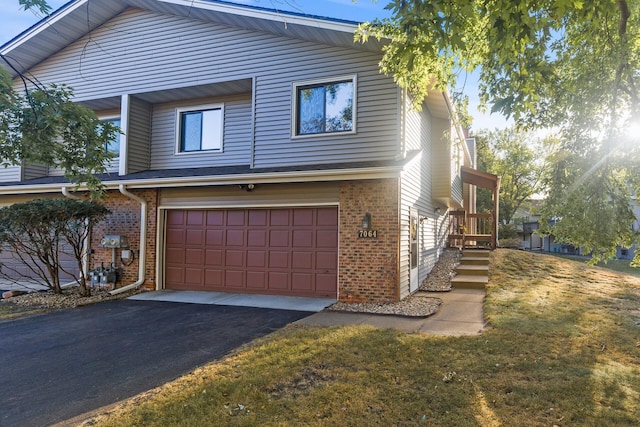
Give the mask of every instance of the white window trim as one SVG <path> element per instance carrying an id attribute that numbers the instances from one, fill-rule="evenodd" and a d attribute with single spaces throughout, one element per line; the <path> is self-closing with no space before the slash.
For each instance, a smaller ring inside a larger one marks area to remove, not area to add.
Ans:
<path id="1" fill-rule="evenodd" d="M 184 107 L 177 107 L 175 110 L 175 139 L 174 154 L 180 156 L 187 156 L 222 153 L 224 146 L 224 124 L 225 120 L 224 111 L 224 103 L 217 103 L 215 104 L 204 104 L 192 105 Z M 194 151 L 180 151 L 181 139 L 180 119 L 181 113 L 186 112 L 204 110 L 220 109 L 221 113 L 220 140 L 220 149 L 214 149 Z"/>
<path id="2" fill-rule="evenodd" d="M 292 82 L 291 101 L 291 139 L 300 139 L 324 137 L 324 138 L 342 136 L 352 135 L 357 133 L 357 125 L 356 121 L 357 115 L 357 74 L 351 75 L 336 76 L 325 78 Z M 353 83 L 352 127 L 352 131 L 334 132 L 330 132 L 311 134 L 298 135 L 296 132 L 297 127 L 298 107 L 298 103 L 297 90 L 299 86 L 316 85 L 327 84 L 335 82 L 345 81 L 350 79 Z"/>

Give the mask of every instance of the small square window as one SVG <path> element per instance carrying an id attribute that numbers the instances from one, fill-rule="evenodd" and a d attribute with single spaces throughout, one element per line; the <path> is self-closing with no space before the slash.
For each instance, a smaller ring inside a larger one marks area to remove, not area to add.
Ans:
<path id="1" fill-rule="evenodd" d="M 118 131 L 114 136 L 109 142 L 105 144 L 105 150 L 110 153 L 117 157 L 120 153 L 120 136 L 122 135 Z M 100 120 L 104 123 L 107 122 L 119 128 L 120 128 L 121 124 L 121 120 L 119 116 L 114 118 L 107 118 Z"/>
<path id="2" fill-rule="evenodd" d="M 223 119 L 223 110 L 222 106 L 201 106 L 192 108 L 178 109 L 177 111 L 178 115 L 177 119 L 178 149 L 178 153 L 185 153 L 205 151 L 222 151 Z"/>
<path id="3" fill-rule="evenodd" d="M 353 132 L 355 128 L 354 112 L 355 90 L 355 77 L 345 78 L 333 81 L 294 85 L 294 111 L 293 115 L 294 125 L 294 136 L 302 136 L 333 133 Z"/>

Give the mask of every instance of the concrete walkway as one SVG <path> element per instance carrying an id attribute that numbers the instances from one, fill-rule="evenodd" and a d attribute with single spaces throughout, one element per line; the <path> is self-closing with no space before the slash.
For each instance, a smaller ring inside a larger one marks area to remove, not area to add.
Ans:
<path id="1" fill-rule="evenodd" d="M 132 300 L 140 300 L 253 307 L 313 312 L 315 313 L 297 321 L 295 324 L 325 326 L 354 325 L 369 325 L 382 328 L 392 328 L 407 332 L 416 332 L 440 335 L 473 335 L 481 333 L 486 325 L 483 314 L 483 301 L 486 294 L 482 289 L 454 289 L 449 292 L 429 292 L 427 296 L 440 298 L 443 302 L 436 314 L 426 318 L 330 311 L 322 311 L 336 301 L 332 299 L 325 299 L 212 292 L 180 291 L 163 290 L 139 294 L 128 298 Z"/>
<path id="2" fill-rule="evenodd" d="M 480 334 L 486 326 L 483 314 L 483 302 L 485 295 L 485 291 L 476 289 L 454 289 L 449 292 L 430 292 L 429 296 L 440 298 L 443 302 L 437 313 L 427 318 L 418 318 L 388 315 L 354 313 L 323 311 L 301 319 L 294 323 L 300 325 L 331 326 L 356 325 L 368 325 L 383 328 L 391 328 L 410 333 L 424 333 L 449 336 L 472 335 Z"/>

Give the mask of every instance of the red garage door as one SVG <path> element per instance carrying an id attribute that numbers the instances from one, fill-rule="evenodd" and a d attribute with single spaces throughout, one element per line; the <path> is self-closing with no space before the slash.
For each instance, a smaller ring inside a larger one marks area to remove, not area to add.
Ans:
<path id="1" fill-rule="evenodd" d="M 165 284 L 166 289 L 218 291 L 320 297 L 337 297 L 338 221 L 337 207 L 322 208 L 246 209 L 220 210 L 169 210 L 166 217 Z"/>

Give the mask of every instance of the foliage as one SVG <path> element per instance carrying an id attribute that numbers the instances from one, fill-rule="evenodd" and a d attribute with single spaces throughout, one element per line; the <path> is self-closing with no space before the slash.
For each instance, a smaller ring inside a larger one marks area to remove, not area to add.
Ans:
<path id="1" fill-rule="evenodd" d="M 544 162 L 539 161 L 539 154 L 540 148 L 536 147 L 532 134 L 512 127 L 503 130 L 487 131 L 482 131 L 476 135 L 478 169 L 487 172 L 500 176 L 499 210 L 500 224 L 505 225 L 511 223 L 519 207 L 534 194 L 540 190 L 541 179 L 545 166 Z M 478 211 L 493 210 L 493 202 L 487 192 L 478 192 Z"/>
<path id="2" fill-rule="evenodd" d="M 583 248 L 584 252 L 592 255 L 591 264 L 604 261 L 616 255 L 616 246 L 629 248 L 634 244 L 640 243 L 640 234 L 631 227 L 636 218 L 631 202 L 634 198 L 633 183 L 637 184 L 637 169 L 627 168 L 620 164 L 624 159 L 609 154 L 598 149 L 579 155 L 561 147 L 550 156 L 551 166 L 546 177 L 549 193 L 542 210 L 540 234 L 552 234 L 557 242 L 568 243 Z M 636 251 L 635 262 L 640 259 L 640 253 Z"/>
<path id="3" fill-rule="evenodd" d="M 419 103 L 432 87 L 441 88 L 454 87 L 459 72 L 479 69 L 481 99 L 491 105 L 491 110 L 514 118 L 518 125 L 534 128 L 554 128 L 558 130 L 561 157 L 566 158 L 570 167 L 562 160 L 554 176 L 546 182 L 553 188 L 546 213 L 563 219 L 553 233 L 567 243 L 588 248 L 598 257 L 611 253 L 617 244 L 629 241 L 631 199 L 624 200 L 631 188 L 635 194 L 640 194 L 637 171 L 640 165 L 640 2 L 623 0 L 592 2 L 582 0 L 526 1 L 498 0 L 445 0 L 434 2 L 415 0 L 393 0 L 387 7 L 393 14 L 392 18 L 363 24 L 355 37 L 361 41 L 371 37 L 388 38 L 380 68 L 413 94 L 414 101 Z M 640 252 L 635 260 L 640 262 Z"/>
<path id="4" fill-rule="evenodd" d="M 0 246 L 11 251 L 16 260 L 50 289 L 57 293 L 61 293 L 61 272 L 71 276 L 78 282 L 82 295 L 88 296 L 90 293 L 83 270 L 83 258 L 89 249 L 85 244 L 85 240 L 90 234 L 90 230 L 95 223 L 105 218 L 110 211 L 96 202 L 64 198 L 47 200 L 36 199 L 23 203 L 17 203 L 0 209 Z M 0 270 L 0 275 L 14 281 L 26 280 L 32 275 L 5 263 Z M 60 261 L 65 254 L 70 256 L 76 262 L 73 269 L 67 267 Z M 77 275 L 72 270 L 78 270 Z"/>
<path id="5" fill-rule="evenodd" d="M 36 10 L 44 15 L 48 15 L 51 9 L 51 8 L 45 0 L 18 0 L 18 3 L 26 10 Z"/>
<path id="6" fill-rule="evenodd" d="M 101 122 L 93 111 L 72 101 L 73 94 L 71 89 L 63 85 L 52 85 L 45 87 L 39 84 L 32 88 L 25 79 L 24 94 L 18 93 L 8 72 L 0 68 L 0 156 L 3 166 L 29 164 L 39 164 L 64 169 L 66 177 L 77 184 L 85 183 L 95 196 L 99 196 L 102 190 L 100 181 L 96 174 L 106 172 L 106 162 L 113 156 L 105 148 L 119 130 L 116 126 L 109 122 Z"/>

